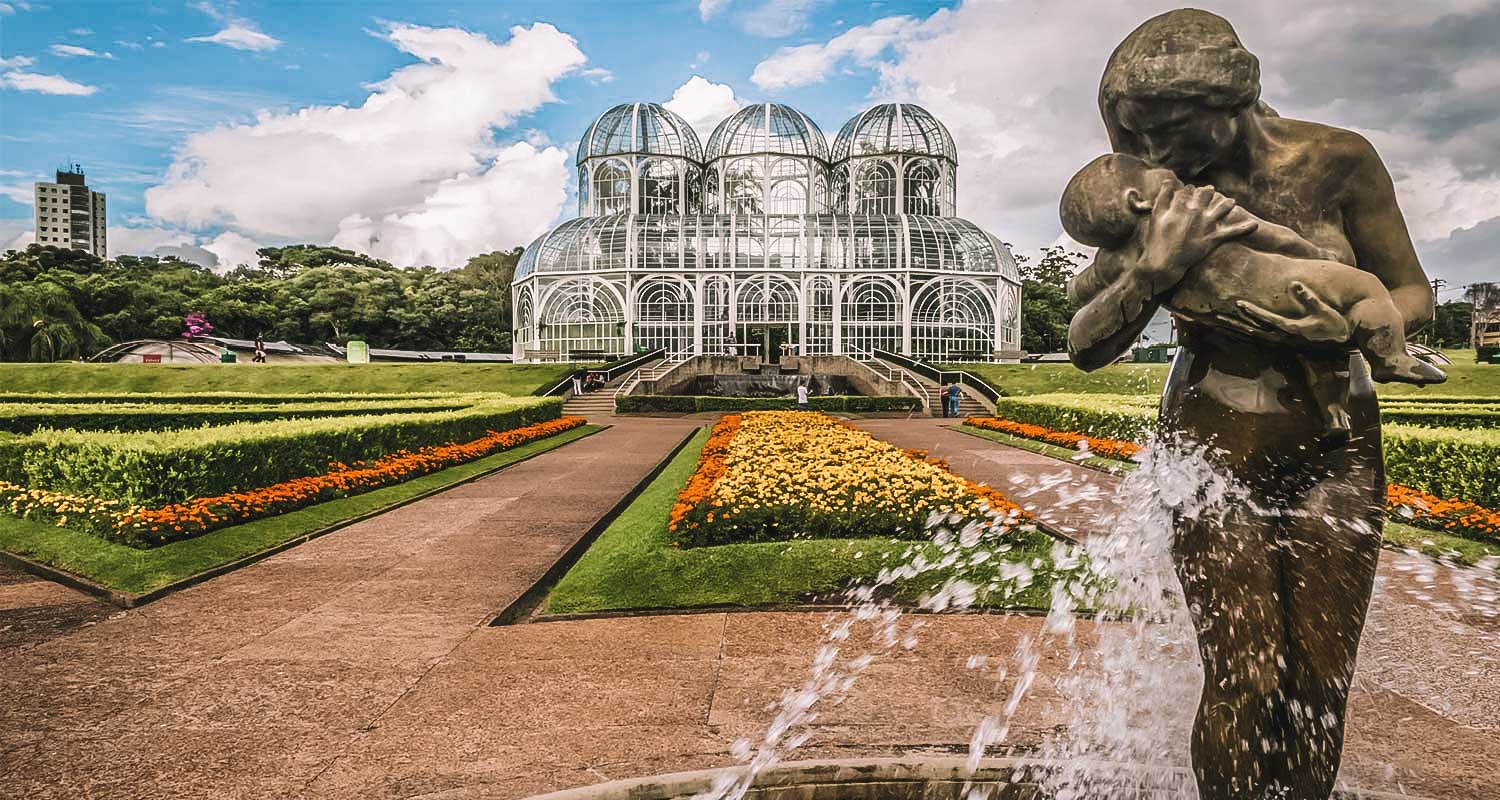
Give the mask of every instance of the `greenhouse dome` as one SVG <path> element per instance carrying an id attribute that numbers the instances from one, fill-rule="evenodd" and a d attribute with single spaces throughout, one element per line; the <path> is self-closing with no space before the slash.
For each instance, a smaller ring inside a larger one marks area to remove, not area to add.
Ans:
<path id="1" fill-rule="evenodd" d="M 658 104 L 636 102 L 608 109 L 587 129 L 578 149 L 580 215 L 535 239 L 522 255 L 512 284 L 517 359 L 626 354 L 659 347 L 675 355 L 759 351 L 774 360 L 778 344 L 794 346 L 799 353 L 868 356 L 879 349 L 931 360 L 1018 359 L 1021 283 L 1016 263 L 1006 245 L 974 224 L 954 216 L 956 150 L 946 128 L 923 109 L 909 104 L 875 106 L 848 121 L 835 144 L 832 163 L 823 133 L 811 119 L 789 106 L 766 103 L 743 108 L 718 125 L 700 156 L 697 138 L 681 118 Z"/>

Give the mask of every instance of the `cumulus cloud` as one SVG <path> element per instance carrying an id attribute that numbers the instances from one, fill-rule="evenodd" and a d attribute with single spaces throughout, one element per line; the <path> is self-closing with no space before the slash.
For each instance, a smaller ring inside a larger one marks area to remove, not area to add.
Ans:
<path id="1" fill-rule="evenodd" d="M 260 245 L 253 239 L 232 231 L 226 231 L 217 235 L 210 241 L 201 245 L 201 249 L 213 256 L 216 262 L 204 265 L 217 268 L 221 271 L 228 271 L 242 265 L 253 266 L 260 262 L 256 251 Z"/>
<path id="2" fill-rule="evenodd" d="M 13 249 L 18 250 L 23 249 L 34 241 L 33 219 L 27 218 L 21 219 L 0 219 L 0 252 Z"/>
<path id="3" fill-rule="evenodd" d="M 688 121 L 705 145 L 708 137 L 718 124 L 744 105 L 743 101 L 736 97 L 732 87 L 708 81 L 700 76 L 695 75 L 675 90 L 671 99 L 662 105 L 666 108 L 678 114 Z"/>
<path id="4" fill-rule="evenodd" d="M 1069 175 L 1090 158 L 1108 149 L 1094 95 L 1110 50 L 1134 27 L 1151 16 L 1181 4 L 1172 0 L 1147 0 L 1128 4 L 1065 0 L 971 1 L 920 20 L 891 16 L 850 30 L 825 42 L 779 50 L 756 67 L 752 80 L 763 89 L 804 85 L 849 69 L 870 69 L 876 81 L 871 100 L 905 100 L 923 104 L 949 126 L 960 150 L 960 212 L 1024 248 L 1040 246 L 1057 236 L 1056 202 Z M 1283 115 L 1347 127 L 1369 136 L 1390 168 L 1415 238 L 1432 242 L 1500 216 L 1500 61 L 1492 45 L 1500 36 L 1500 5 L 1491 0 L 1448 0 L 1444 8 L 1386 0 L 1361 5 L 1359 15 L 1332 3 L 1310 6 L 1301 0 L 1273 0 L 1251 5 L 1210 0 L 1198 5 L 1228 17 L 1263 67 L 1264 98 Z"/>
<path id="5" fill-rule="evenodd" d="M 72 81 L 60 75 L 27 72 L 23 71 L 8 71 L 0 75 L 0 88 L 6 88 L 52 95 L 79 96 L 91 95 L 98 91 L 97 87 Z"/>
<path id="6" fill-rule="evenodd" d="M 733 17 L 739 28 L 753 35 L 771 38 L 786 36 L 802 30 L 806 27 L 811 16 L 818 8 L 827 4 L 830 0 L 760 0 L 756 2 L 741 3 L 741 10 Z M 706 22 L 717 16 L 729 8 L 733 0 L 700 0 L 699 5 L 700 18 Z"/>
<path id="7" fill-rule="evenodd" d="M 115 58 L 112 54 L 107 52 L 98 52 L 86 47 L 68 44 L 52 44 L 48 50 L 55 55 L 66 58 L 81 57 L 109 59 Z"/>
<path id="8" fill-rule="evenodd" d="M 551 84 L 587 63 L 573 38 L 544 23 L 514 28 L 502 44 L 463 29 L 391 24 L 380 34 L 395 47 L 419 60 L 372 85 L 370 95 L 358 106 L 312 106 L 292 112 L 261 111 L 253 123 L 225 125 L 188 136 L 170 168 L 165 182 L 146 191 L 147 212 L 165 222 L 190 228 L 222 227 L 249 238 L 336 242 L 405 264 L 461 265 L 467 256 L 531 241 L 561 212 L 567 177 L 564 154 L 558 148 L 496 143 L 495 129 L 510 127 L 518 118 L 555 99 Z"/>
<path id="9" fill-rule="evenodd" d="M 34 59 L 30 57 L 17 55 L 9 58 L 0 57 L 0 69 L 16 69 L 28 67 L 34 64 Z"/>
<path id="10" fill-rule="evenodd" d="M 700 0 L 699 5 L 699 9 L 700 17 L 703 21 L 707 21 L 718 15 L 722 11 L 729 6 L 731 0 Z"/>

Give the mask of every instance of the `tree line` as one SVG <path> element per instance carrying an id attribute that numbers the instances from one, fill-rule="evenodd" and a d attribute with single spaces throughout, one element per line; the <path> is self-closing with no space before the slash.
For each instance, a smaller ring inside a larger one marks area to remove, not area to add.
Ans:
<path id="1" fill-rule="evenodd" d="M 83 251 L 34 244 L 0 255 L 0 361 L 49 361 L 85 357 L 113 343 L 143 338 L 175 338 L 184 333 L 184 317 L 198 312 L 211 323 L 215 334 L 231 338 L 281 340 L 299 343 L 343 343 L 358 338 L 376 347 L 509 353 L 511 346 L 510 285 L 521 248 L 478 255 L 460 269 L 404 268 L 342 248 L 308 245 L 260 248 L 258 264 L 220 273 L 172 256 L 121 256 L 105 260 Z"/>

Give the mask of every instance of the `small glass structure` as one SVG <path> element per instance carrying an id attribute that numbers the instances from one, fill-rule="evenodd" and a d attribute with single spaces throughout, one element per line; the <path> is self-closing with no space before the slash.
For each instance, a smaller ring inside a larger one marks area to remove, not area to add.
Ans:
<path id="1" fill-rule="evenodd" d="M 1020 354 L 1020 279 L 1015 261 L 1004 243 L 955 214 L 957 154 L 950 134 L 929 112 L 912 104 L 883 104 L 864 111 L 844 125 L 831 148 L 813 120 L 789 106 L 767 103 L 744 107 L 717 126 L 704 148 L 685 120 L 656 103 L 615 105 L 594 121 L 580 142 L 577 160 L 580 214 L 536 239 L 521 256 L 513 287 L 516 357 L 556 357 L 579 352 L 625 354 L 661 347 L 673 354 L 759 353 L 774 359 L 786 352 L 867 356 L 880 349 L 934 361 L 1017 359 Z"/>

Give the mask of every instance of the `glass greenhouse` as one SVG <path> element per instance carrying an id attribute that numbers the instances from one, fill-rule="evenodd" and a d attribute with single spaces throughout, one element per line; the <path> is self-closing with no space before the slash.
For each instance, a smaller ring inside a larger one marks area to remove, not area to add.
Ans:
<path id="1" fill-rule="evenodd" d="M 598 117 L 581 140 L 577 157 L 580 214 L 538 238 L 523 252 L 512 286 L 517 358 L 551 358 L 583 353 L 623 354 L 661 347 L 674 354 L 761 353 L 774 360 L 782 353 L 867 355 L 879 348 L 933 361 L 1019 358 L 1020 280 L 1014 259 L 1004 244 L 973 224 L 954 216 L 957 155 L 950 133 L 926 110 L 910 104 L 883 104 L 863 112 L 845 124 L 830 148 L 814 121 L 789 106 L 767 103 L 745 107 L 718 125 L 704 148 L 685 120 L 657 103 L 617 105 Z"/>

